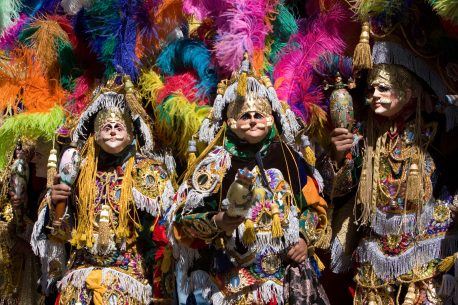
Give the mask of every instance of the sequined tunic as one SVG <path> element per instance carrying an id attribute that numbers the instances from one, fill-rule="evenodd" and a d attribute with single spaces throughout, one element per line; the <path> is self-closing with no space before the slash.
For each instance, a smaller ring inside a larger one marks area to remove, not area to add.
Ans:
<path id="1" fill-rule="evenodd" d="M 335 272 L 341 272 L 347 267 L 341 261 L 349 261 L 349 255 L 353 255 L 353 260 L 357 267 L 357 285 L 356 304 L 362 304 L 370 299 L 378 300 L 385 304 L 393 304 L 398 287 L 406 284 L 410 289 L 405 297 L 411 297 L 420 302 L 414 304 L 437 304 L 441 301 L 437 293 L 440 287 L 443 270 L 442 259 L 456 252 L 458 239 L 454 226 L 455 214 L 458 202 L 457 197 L 443 190 L 437 198 L 433 197 L 435 165 L 426 148 L 435 130 L 434 124 L 424 126 L 423 134 L 425 146 L 419 149 L 415 148 L 414 124 L 410 121 L 403 130 L 390 129 L 378 138 L 380 150 L 374 152 L 374 162 L 379 165 L 374 173 L 372 187 L 376 189 L 376 204 L 368 225 L 367 233 L 351 254 L 348 250 L 347 232 L 337 232 L 333 247 L 332 259 Z M 336 190 L 351 190 L 351 185 L 356 183 L 350 179 L 356 175 L 349 173 L 355 170 L 355 161 L 345 163 L 334 178 Z M 409 179 L 415 176 L 413 163 L 420 158 L 423 175 L 417 179 L 415 185 L 409 184 Z M 417 201 L 409 198 L 411 190 L 421 195 Z M 419 298 L 425 290 L 430 292 L 427 297 Z M 346 231 L 352 227 L 345 226 Z"/>
<path id="2" fill-rule="evenodd" d="M 128 234 L 126 238 L 118 239 L 114 233 L 119 221 L 120 207 L 119 203 L 122 187 L 125 177 L 125 166 L 111 167 L 105 170 L 98 171 L 96 177 L 96 198 L 93 210 L 93 234 L 85 238 L 92 238 L 94 242 L 92 247 L 74 247 L 67 264 L 67 271 L 58 284 L 61 293 L 59 304 L 80 304 L 84 305 L 95 304 L 150 304 L 153 298 L 152 291 L 152 271 L 155 263 L 154 259 L 155 251 L 151 234 L 151 227 L 156 217 L 169 207 L 174 191 L 167 172 L 163 168 L 161 162 L 150 159 L 144 159 L 137 156 L 132 176 L 133 184 L 131 199 L 133 203 L 129 211 Z M 108 243 L 103 246 L 99 244 L 101 232 L 101 218 L 104 210 L 109 211 L 109 222 Z"/>
<path id="3" fill-rule="evenodd" d="M 233 155 L 223 147 L 214 148 L 197 166 L 188 181 L 181 185 L 176 196 L 175 229 L 179 234 L 177 247 L 178 261 L 183 261 L 182 270 L 189 270 L 191 286 L 186 288 L 190 291 L 194 289 L 203 289 L 204 297 L 216 304 L 238 304 L 244 301 L 248 304 L 285 303 L 284 294 L 285 277 L 292 274 L 291 270 L 287 269 L 290 265 L 286 258 L 287 249 L 302 237 L 311 245 L 317 242 L 323 234 L 323 216 L 326 223 L 326 203 L 321 199 L 311 176 L 307 175 L 308 170 L 302 159 L 295 153 L 284 148 L 286 152 L 282 158 L 282 144 L 274 141 L 263 158 L 263 168 L 251 158 L 246 159 Z M 238 168 L 248 168 L 254 176 L 254 193 L 252 203 L 245 215 L 245 221 L 229 236 L 217 228 L 211 220 L 212 216 L 222 209 L 230 185 L 234 180 Z M 309 300 L 315 299 L 316 304 L 326 304 L 327 298 L 324 292 L 317 282 L 315 274 L 307 261 L 297 272 L 301 277 L 308 269 L 310 280 L 320 293 L 315 297 L 307 290 Z M 274 236 L 272 228 L 274 220 L 273 206 L 279 206 L 282 235 L 278 237 Z M 307 186 L 312 188 L 318 202 L 314 202 L 301 191 Z M 246 237 L 253 223 L 255 239 L 249 241 Z M 288 287 L 295 289 L 294 284 Z M 300 298 L 300 290 L 296 294 Z M 262 170 L 265 175 L 263 179 Z"/>

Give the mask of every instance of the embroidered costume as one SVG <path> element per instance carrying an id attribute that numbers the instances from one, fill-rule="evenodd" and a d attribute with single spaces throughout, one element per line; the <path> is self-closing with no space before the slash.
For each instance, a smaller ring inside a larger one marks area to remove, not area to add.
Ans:
<path id="1" fill-rule="evenodd" d="M 279 101 L 267 76 L 259 80 L 252 76 L 246 54 L 239 75 L 230 81 L 221 81 L 211 115 L 204 121 L 200 131 L 200 140 L 210 143 L 205 152 L 191 164 L 176 195 L 171 232 L 178 266 L 190 279 L 178 283 L 178 288 L 189 293 L 201 288 L 204 298 L 213 304 L 292 304 L 293 300 L 303 300 L 302 304 L 328 304 L 327 297 L 317 280 L 317 276 L 312 265 L 317 265 L 313 247 L 320 245 L 324 238 L 327 219 L 326 214 L 327 204 L 319 194 L 318 187 L 311 168 L 293 147 L 295 138 L 299 133 L 300 126 L 291 110 Z M 269 130 L 264 138 L 255 144 L 244 141 L 237 134 L 239 129 L 237 121 L 247 113 L 267 122 L 258 126 Z M 223 232 L 216 224 L 213 216 L 222 211 L 233 217 L 240 216 L 245 218 L 234 232 Z M 309 258 L 299 264 L 291 263 L 286 257 L 289 248 L 297 243 L 300 237 L 307 242 Z M 271 113 L 276 115 L 278 125 L 274 125 Z M 227 116 L 228 127 L 221 120 Z M 306 288 L 298 286 L 306 284 Z"/>
<path id="2" fill-rule="evenodd" d="M 152 136 L 146 121 L 146 116 L 139 109 L 129 80 L 125 78 L 123 86 L 117 86 L 113 80 L 97 97 L 82 115 L 74 132 L 73 141 L 77 143 L 85 140 L 86 144 L 82 151 L 84 158 L 74 187 L 75 191 L 61 218 L 57 216 L 57 203 L 51 201 L 51 192 L 47 197 L 35 227 L 32 245 L 41 258 L 46 272 L 42 284 L 57 280 L 60 293 L 59 304 L 150 304 L 153 298 L 152 287 L 152 272 L 155 265 L 155 249 L 151 235 L 151 230 L 157 222 L 163 210 L 169 207 L 174 190 L 170 178 L 170 171 L 164 166 L 169 161 L 152 154 Z M 123 135 L 103 134 L 104 130 L 111 128 L 127 129 L 126 144 L 121 151 L 113 153 L 109 145 L 121 139 Z M 73 245 L 67 262 L 64 247 L 64 242 L 69 242 Z M 66 173 L 77 168 L 65 167 Z M 174 289 L 172 284 L 168 292 L 172 293 Z"/>
<path id="3" fill-rule="evenodd" d="M 438 124 L 426 122 L 421 114 L 421 104 L 427 93 L 420 81 L 425 81 L 439 98 L 445 89 L 434 71 L 428 71 L 427 79 L 424 69 L 427 65 L 394 41 L 376 41 L 373 51 L 373 66 L 367 81 L 374 91 L 367 101 L 373 107 L 362 130 L 363 138 L 355 136 L 353 153 L 340 164 L 326 163 L 322 171 L 331 196 L 335 198 L 345 195 L 356 188 L 356 204 L 352 199 L 342 208 L 334 219 L 337 230 L 332 249 L 332 267 L 335 272 L 347 271 L 352 262 L 356 268 L 354 304 L 399 304 L 400 300 L 405 304 L 440 304 L 450 298 L 453 277 L 444 273 L 450 269 L 454 262 L 453 254 L 457 251 L 458 239 L 454 223 L 458 196 L 451 194 L 438 183 L 436 165 L 430 153 L 430 149 Z M 392 116 L 383 114 L 384 104 L 388 108 L 401 105 L 400 112 Z M 354 240 L 359 223 L 362 240 Z"/>

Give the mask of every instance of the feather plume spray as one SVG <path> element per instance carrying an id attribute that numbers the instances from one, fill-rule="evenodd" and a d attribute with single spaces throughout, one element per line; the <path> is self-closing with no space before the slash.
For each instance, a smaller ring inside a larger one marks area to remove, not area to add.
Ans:
<path id="1" fill-rule="evenodd" d="M 270 51 L 268 54 L 269 64 L 267 70 L 271 75 L 274 66 L 278 60 L 278 55 L 281 50 L 286 46 L 289 40 L 291 35 L 297 33 L 298 29 L 297 25 L 296 20 L 293 15 L 288 9 L 287 7 L 282 4 L 277 6 L 277 13 L 276 18 L 273 23 L 273 31 L 270 37 L 271 40 Z"/>
<path id="2" fill-rule="evenodd" d="M 58 41 L 69 42 L 70 44 L 68 36 L 56 21 L 45 19 L 37 19 L 28 25 L 25 32 L 31 35 L 26 37 L 27 34 L 23 34 L 23 38 L 35 55 L 40 65 L 47 74 L 50 79 L 59 79 L 60 75 L 60 69 L 58 61 L 58 54 L 59 48 Z"/>
<path id="3" fill-rule="evenodd" d="M 352 76 L 352 58 L 328 52 L 326 52 L 320 56 L 313 66 L 314 71 L 320 79 L 320 82 L 325 80 L 330 82 L 330 80 L 334 81 L 335 75 L 339 72 L 342 77 L 346 80 Z"/>
<path id="4" fill-rule="evenodd" d="M 3 34 L 3 31 L 14 23 L 14 19 L 15 20 L 19 18 L 19 13 L 22 7 L 21 0 L 0 0 L 0 34 L 4 35 Z"/>
<path id="5" fill-rule="evenodd" d="M 68 97 L 65 104 L 65 109 L 76 115 L 80 115 L 90 102 L 91 94 L 91 90 L 93 79 L 89 73 L 87 73 L 76 79 L 75 84 L 74 92 L 70 95 Z"/>
<path id="6" fill-rule="evenodd" d="M 238 70 L 242 61 L 244 52 L 247 51 L 251 58 L 258 58 L 253 64 L 253 69 L 258 74 L 262 68 L 261 64 L 264 60 L 259 60 L 259 53 L 255 56 L 256 52 L 263 52 L 265 45 L 265 37 L 271 30 L 271 25 L 267 16 L 274 13 L 275 1 L 259 0 L 244 0 L 242 1 L 233 2 L 231 7 L 223 12 L 216 18 L 217 32 L 218 39 L 214 46 L 216 58 L 219 66 L 227 73 L 231 73 Z"/>
<path id="7" fill-rule="evenodd" d="M 145 107 L 150 104 L 155 106 L 157 99 L 160 92 L 164 87 L 164 85 L 159 74 L 152 70 L 141 73 L 138 83 L 139 87 L 139 91 L 141 95 L 146 101 Z"/>
<path id="8" fill-rule="evenodd" d="M 275 80 L 275 85 L 279 99 L 287 101 L 296 114 L 303 118 L 306 123 L 309 116 L 309 110 L 311 105 L 318 102 L 323 98 L 320 95 L 320 89 L 313 83 L 313 66 L 320 56 L 326 52 L 333 52 L 338 54 L 344 51 L 345 45 L 337 28 L 339 21 L 343 19 L 345 12 L 340 6 L 335 6 L 326 13 L 321 15 L 316 19 L 311 22 L 302 25 L 304 28 L 291 38 L 290 42 L 284 49 L 279 60 L 275 66 L 273 75 Z"/>
<path id="9" fill-rule="evenodd" d="M 139 35 L 137 38 L 137 42 L 136 53 L 138 57 L 145 56 L 149 53 L 158 53 L 164 42 L 169 40 L 170 38 L 169 34 L 187 22 L 187 20 L 182 8 L 183 3 L 182 0 L 150 0 L 148 1 L 140 1 L 135 12 L 135 19 Z"/>
<path id="10" fill-rule="evenodd" d="M 91 6 L 94 1 L 95 0 L 62 0 L 61 5 L 67 15 L 75 15 L 83 8 L 87 8 Z"/>
<path id="11" fill-rule="evenodd" d="M 64 114 L 62 108 L 58 106 L 56 106 L 46 112 L 28 113 L 23 113 L 10 117 L 5 120 L 0 128 L 0 142 L 9 145 L 0 145 L 0 170 L 4 169 L 8 162 L 8 158 L 14 150 L 15 144 L 20 137 L 25 137 L 34 140 L 41 138 L 48 141 L 51 141 L 55 131 L 64 119 Z"/>
<path id="12" fill-rule="evenodd" d="M 200 80 L 197 86 L 198 92 L 199 95 L 208 97 L 209 95 L 215 91 L 217 84 L 217 77 L 211 62 L 211 55 L 208 49 L 204 46 L 202 42 L 190 39 L 180 39 L 168 44 L 163 50 L 157 59 L 156 64 L 163 74 L 169 76 L 192 70 L 196 72 Z"/>
<path id="13" fill-rule="evenodd" d="M 350 2 L 351 8 L 354 12 L 360 21 L 366 21 L 370 19 L 368 18 L 373 18 L 376 23 L 385 25 L 394 24 L 402 19 L 402 16 L 408 14 L 409 10 L 408 8 L 412 5 L 414 1 L 406 0 L 354 0 Z"/>
<path id="14" fill-rule="evenodd" d="M 154 20 L 150 16 L 150 12 L 154 10 L 154 5 L 153 1 L 146 1 L 139 4 L 138 9 L 136 13 L 136 21 L 138 32 L 136 44 L 136 53 L 137 57 L 144 60 L 144 57 L 149 57 L 147 54 L 150 52 L 155 52 L 159 45 L 159 37 L 155 25 Z M 149 65 L 141 63 L 143 67 L 149 66 Z"/>
<path id="15" fill-rule="evenodd" d="M 223 11 L 229 7 L 229 1 L 220 0 L 214 1 L 216 0 L 183 0 L 183 10 L 186 14 L 194 16 L 198 21 L 202 21 L 209 17 L 214 17 L 220 14 L 219 12 Z"/>
<path id="16" fill-rule="evenodd" d="M 90 49 L 95 53 L 99 61 L 105 65 L 105 76 L 108 77 L 113 74 L 118 66 L 135 81 L 138 75 L 136 64 L 139 61 L 135 54 L 136 35 L 135 18 L 133 14 L 136 10 L 139 1 L 118 0 L 97 0 L 89 8 L 78 15 L 76 28 L 89 42 Z"/>
<path id="17" fill-rule="evenodd" d="M 16 50 L 10 60 L 0 62 L 0 110 L 10 109 L 15 113 L 23 109 L 28 112 L 45 112 L 56 105 L 61 105 L 65 98 L 66 93 L 59 85 L 57 81 L 48 79 L 43 72 L 38 62 L 33 60 L 32 51 L 25 49 Z"/>
<path id="18" fill-rule="evenodd" d="M 183 0 L 162 0 L 158 6 L 151 12 L 151 16 L 155 23 L 156 31 L 159 35 L 159 39 L 163 41 L 171 31 L 178 27 L 187 21 L 186 17 L 183 11 Z"/>
<path id="19" fill-rule="evenodd" d="M 61 0 L 44 0 L 42 3 L 41 7 L 38 11 L 42 14 L 53 14 L 58 10 Z"/>
<path id="20" fill-rule="evenodd" d="M 71 21 L 67 16 L 63 15 L 47 15 L 47 19 L 52 20 L 57 22 L 62 29 L 67 35 L 69 40 L 75 49 L 78 44 L 78 40 L 75 33 L 72 22 Z"/>
<path id="21" fill-rule="evenodd" d="M 433 8 L 437 13 L 440 16 L 446 20 L 450 20 L 453 24 L 458 25 L 458 2 L 454 0 L 428 0 L 428 1 Z"/>
<path id="22" fill-rule="evenodd" d="M 200 98 L 197 88 L 198 83 L 198 79 L 194 73 L 190 72 L 186 72 L 186 73 L 165 77 L 164 82 L 164 87 L 160 92 L 157 98 L 157 103 L 161 103 L 170 95 L 174 93 L 179 93 L 183 95 L 188 101 L 201 105 L 205 105 L 209 102 L 208 98 Z"/>
<path id="23" fill-rule="evenodd" d="M 185 161 L 188 147 L 188 142 L 198 130 L 202 122 L 209 114 L 211 107 L 207 106 L 198 106 L 194 103 L 192 103 L 183 95 L 179 93 L 174 93 L 155 109 L 156 118 L 154 127 L 158 140 L 165 146 L 172 147 L 180 160 Z"/>
<path id="24" fill-rule="evenodd" d="M 28 16 L 25 14 L 20 14 L 19 18 L 15 20 L 13 24 L 12 24 L 7 28 L 3 32 L 0 38 L 0 49 L 13 49 L 18 40 L 18 36 L 20 32 L 29 20 Z"/>

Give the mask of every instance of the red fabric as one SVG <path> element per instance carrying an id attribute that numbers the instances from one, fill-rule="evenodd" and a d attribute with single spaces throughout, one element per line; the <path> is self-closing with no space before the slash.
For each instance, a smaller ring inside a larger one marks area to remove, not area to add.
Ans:
<path id="1" fill-rule="evenodd" d="M 60 299 L 61 294 L 59 293 L 56 298 L 55 305 L 59 305 Z"/>

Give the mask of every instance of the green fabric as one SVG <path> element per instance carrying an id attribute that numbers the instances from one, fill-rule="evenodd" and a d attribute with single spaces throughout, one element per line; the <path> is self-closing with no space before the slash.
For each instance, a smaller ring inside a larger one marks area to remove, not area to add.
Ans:
<path id="1" fill-rule="evenodd" d="M 276 128 L 274 126 L 268 135 L 264 140 L 259 143 L 255 144 L 250 144 L 240 139 L 228 128 L 226 130 L 226 136 L 224 142 L 224 147 L 230 154 L 239 158 L 245 160 L 253 159 L 258 151 L 261 151 L 261 156 L 265 156 L 268 150 L 268 148 L 272 143 L 274 139 L 277 134 Z"/>

